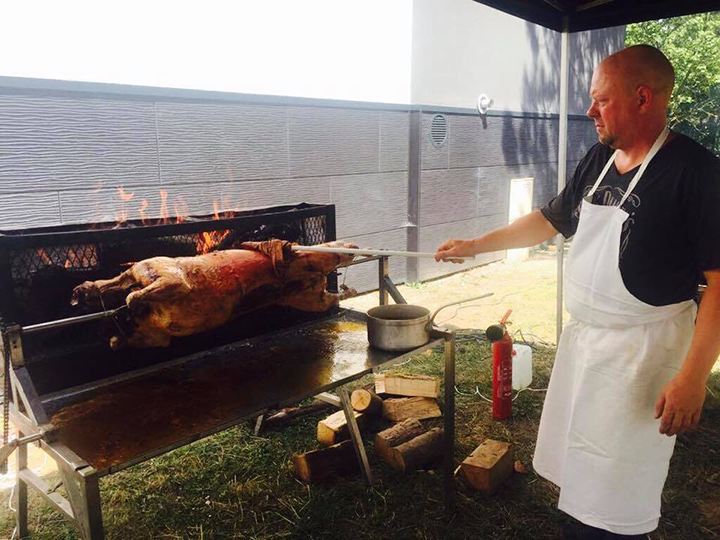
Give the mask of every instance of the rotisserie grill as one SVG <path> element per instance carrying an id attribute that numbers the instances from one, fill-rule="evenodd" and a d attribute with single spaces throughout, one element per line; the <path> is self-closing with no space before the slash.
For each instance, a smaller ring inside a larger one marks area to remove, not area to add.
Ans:
<path id="1" fill-rule="evenodd" d="M 150 225 L 137 223 L 67 226 L 0 232 L 0 324 L 10 400 L 6 400 L 11 419 L 23 438 L 18 451 L 18 532 L 27 532 L 27 485 L 36 489 L 72 522 L 85 540 L 103 539 L 98 479 L 227 428 L 264 411 L 336 388 L 350 410 L 342 385 L 384 366 L 445 342 L 446 384 L 454 382 L 454 342 L 451 334 L 434 329 L 430 343 L 406 354 L 373 349 L 366 340 L 366 315 L 337 307 L 337 278 L 332 269 L 352 257 L 315 253 L 311 256 L 332 257 L 331 263 L 312 266 L 300 251 L 283 261 L 268 259 L 270 272 L 289 272 L 293 260 L 305 260 L 303 267 L 312 274 L 303 289 L 319 295 L 312 307 L 283 295 L 300 291 L 277 284 L 261 290 L 275 300 L 260 299 L 249 314 L 233 305 L 228 322 L 198 327 L 199 332 L 178 332 L 158 347 L 110 349 L 110 338 L 128 337 L 127 328 L 142 319 L 125 304 L 129 291 L 122 287 L 115 293 L 95 297 L 72 292 L 86 282 L 102 283 L 126 275 L 136 262 L 157 257 L 172 257 L 171 261 L 222 259 L 232 254 L 216 252 L 254 248 L 264 257 L 293 243 L 309 246 L 335 241 L 334 205 L 300 205 L 188 218 L 180 223 Z M 62 499 L 27 467 L 25 443 L 32 439 L 56 462 L 69 499 Z M 387 257 L 373 258 L 380 265 L 379 284 L 383 304 L 389 293 L 402 302 L 387 274 Z M 452 471 L 453 393 L 446 395 L 447 471 Z M 370 472 L 358 432 L 350 431 L 369 482 Z M 447 474 L 446 495 L 451 491 L 452 475 Z"/>

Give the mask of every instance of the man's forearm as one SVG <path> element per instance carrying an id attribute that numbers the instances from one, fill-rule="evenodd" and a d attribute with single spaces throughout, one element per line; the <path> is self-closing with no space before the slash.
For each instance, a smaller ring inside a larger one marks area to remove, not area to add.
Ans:
<path id="1" fill-rule="evenodd" d="M 530 247 L 550 239 L 559 233 L 538 209 L 529 214 L 520 218 L 508 225 L 473 240 L 473 250 L 477 253 L 484 253 L 503 250 Z"/>
<path id="2" fill-rule="evenodd" d="M 703 297 L 698 313 L 695 330 L 689 351 L 681 369 L 680 375 L 692 379 L 706 381 L 712 368 L 720 353 L 720 270 L 705 273 L 708 283 L 708 287 Z"/>

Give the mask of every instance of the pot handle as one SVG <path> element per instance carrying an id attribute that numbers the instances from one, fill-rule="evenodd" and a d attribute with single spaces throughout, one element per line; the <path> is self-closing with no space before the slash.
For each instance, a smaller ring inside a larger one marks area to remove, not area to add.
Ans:
<path id="1" fill-rule="evenodd" d="M 481 299 L 489 297 L 495 293 L 490 292 L 482 295 L 461 300 L 448 303 L 441 306 L 433 313 L 426 327 L 429 331 L 433 326 L 434 319 L 437 314 L 443 309 L 447 307 L 463 303 Z"/>

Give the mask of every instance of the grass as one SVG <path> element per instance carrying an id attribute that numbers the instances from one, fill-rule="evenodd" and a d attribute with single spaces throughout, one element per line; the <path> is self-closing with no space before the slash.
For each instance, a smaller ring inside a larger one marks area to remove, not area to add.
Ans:
<path id="1" fill-rule="evenodd" d="M 460 479 L 457 483 L 457 512 L 449 519 L 444 515 L 440 469 L 403 474 L 374 459 L 371 433 L 365 437 L 376 484 L 369 490 L 361 476 L 346 477 L 322 486 L 308 486 L 293 478 L 290 465 L 291 455 L 319 447 L 315 439 L 316 422 L 324 415 L 302 418 L 282 428 L 268 429 L 255 438 L 249 423 L 208 438 L 100 481 L 107 540 L 245 539 L 262 540 L 286 538 L 332 539 L 438 539 L 442 538 L 558 539 L 565 517 L 556 508 L 557 488 L 535 475 L 530 466 L 544 392 L 521 392 L 514 401 L 513 420 L 495 423 L 490 417 L 490 405 L 477 394 L 491 395 L 490 347 L 476 332 L 460 333 L 457 346 L 456 457 L 458 463 L 487 437 L 514 443 L 516 457 L 531 470 L 527 475 L 516 474 L 492 497 L 471 491 Z M 680 538 L 687 540 L 720 537 L 720 399 L 709 394 L 701 429 L 679 437 L 664 498 L 664 519 L 652 539 Z M 33 540 L 68 540 L 77 538 L 71 527 L 31 491 L 30 527 Z M 442 351 L 432 351 L 393 371 L 442 375 Z M 555 350 L 535 345 L 533 388 L 546 388 Z M 0 512 L 0 538 L 10 538 L 14 516 L 5 506 Z M 715 395 L 720 397 L 720 373 L 714 373 L 711 382 Z M 426 425 L 442 424 L 440 419 Z"/>

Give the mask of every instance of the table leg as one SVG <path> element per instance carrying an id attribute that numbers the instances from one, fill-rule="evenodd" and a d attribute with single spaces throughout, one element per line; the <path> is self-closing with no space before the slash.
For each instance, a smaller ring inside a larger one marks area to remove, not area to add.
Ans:
<path id="1" fill-rule="evenodd" d="M 455 512 L 455 483 L 454 479 L 455 425 L 455 335 L 451 333 L 445 335 L 444 356 L 445 361 L 444 374 L 445 378 L 444 383 L 445 398 L 444 423 L 444 490 L 445 512 L 448 516 Z"/>
<path id="2" fill-rule="evenodd" d="M 368 459 L 350 401 L 348 397 L 347 390 L 343 387 L 339 387 L 338 392 L 345 415 L 351 439 L 355 448 L 356 454 L 365 475 L 368 485 L 372 486 L 373 481 Z"/>

